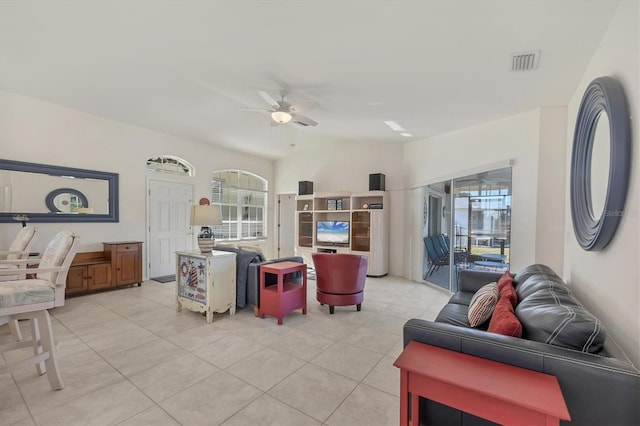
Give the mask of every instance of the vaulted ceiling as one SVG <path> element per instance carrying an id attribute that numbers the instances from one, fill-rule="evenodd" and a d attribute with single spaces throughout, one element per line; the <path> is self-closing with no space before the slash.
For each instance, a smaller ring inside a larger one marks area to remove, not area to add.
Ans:
<path id="1" fill-rule="evenodd" d="M 312 1 L 288 0 L 183 1 L 153 0 L 99 1 L 71 0 L 67 1 L 0 1 L 0 90 L 22 94 L 116 120 L 205 143 L 217 144 L 271 158 L 280 158 L 297 149 L 329 140 L 369 140 L 400 144 L 544 106 L 566 105 L 619 4 L 613 0 L 334 0 Z M 289 103 L 316 101 L 319 107 L 303 113 L 320 124 L 315 127 L 300 127 L 291 123 L 273 128 L 267 112 L 246 111 L 242 108 L 270 108 L 257 91 L 263 90 L 275 98 L 285 89 Z M 539 68 L 525 72 L 512 72 L 510 54 L 539 50 Z M 398 122 L 412 137 L 404 137 L 383 123 L 389 119 Z"/>

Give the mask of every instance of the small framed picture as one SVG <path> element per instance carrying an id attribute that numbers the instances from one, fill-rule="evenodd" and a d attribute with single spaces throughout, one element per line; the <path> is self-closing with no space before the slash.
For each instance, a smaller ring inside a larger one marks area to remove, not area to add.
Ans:
<path id="1" fill-rule="evenodd" d="M 303 210 L 306 211 L 310 210 L 309 209 L 309 204 L 307 203 L 306 202 L 303 206 Z"/>
<path id="2" fill-rule="evenodd" d="M 342 199 L 336 199 L 336 209 L 338 210 L 342 210 Z"/>
<path id="3" fill-rule="evenodd" d="M 336 200 L 334 199 L 328 199 L 327 202 L 327 210 L 336 210 Z"/>

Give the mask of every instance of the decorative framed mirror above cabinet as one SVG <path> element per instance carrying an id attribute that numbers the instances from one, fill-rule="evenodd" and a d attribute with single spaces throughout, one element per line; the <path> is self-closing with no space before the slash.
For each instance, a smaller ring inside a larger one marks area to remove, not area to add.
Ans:
<path id="1" fill-rule="evenodd" d="M 118 174 L 106 172 L 59 166 L 0 159 L 0 222 L 95 222 L 119 222 L 119 217 L 119 186 Z"/>

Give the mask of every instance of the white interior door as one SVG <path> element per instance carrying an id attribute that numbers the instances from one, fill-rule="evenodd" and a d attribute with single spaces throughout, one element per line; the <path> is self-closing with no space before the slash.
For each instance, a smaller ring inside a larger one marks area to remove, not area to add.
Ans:
<path id="1" fill-rule="evenodd" d="M 193 246 L 193 238 L 189 222 L 190 210 L 193 198 L 193 185 L 189 184 L 149 179 L 148 224 L 149 235 L 147 244 L 148 250 L 148 277 L 152 278 L 166 275 L 175 274 L 175 252 L 182 250 L 191 250 Z"/>
<path id="2" fill-rule="evenodd" d="M 277 258 L 294 256 L 295 234 L 295 216 L 296 204 L 295 195 L 291 194 L 278 194 L 278 227 L 278 247 Z"/>

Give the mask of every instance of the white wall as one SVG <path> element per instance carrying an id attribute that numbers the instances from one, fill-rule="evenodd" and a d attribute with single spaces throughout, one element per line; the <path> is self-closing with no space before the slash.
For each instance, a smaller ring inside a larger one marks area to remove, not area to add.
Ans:
<path id="1" fill-rule="evenodd" d="M 310 147 L 302 152 L 295 152 L 283 159 L 276 162 L 275 171 L 276 193 L 297 192 L 299 181 L 313 181 L 315 192 L 349 191 L 354 192 L 368 191 L 369 174 L 382 173 L 386 175 L 386 189 L 389 193 L 391 209 L 390 213 L 390 258 L 389 275 L 402 275 L 402 246 L 404 238 L 404 189 L 402 175 L 402 157 L 403 147 L 402 142 L 356 142 L 322 141 L 317 148 Z"/>
<path id="2" fill-rule="evenodd" d="M 566 106 L 555 108 L 545 108 L 540 111 L 540 138 L 538 162 L 539 166 L 537 195 L 538 199 L 536 218 L 535 262 L 548 265 L 562 277 L 563 271 L 563 259 L 565 223 L 563 219 L 565 215 L 565 192 L 565 174 L 566 152 L 563 140 L 566 134 L 567 112 Z"/>
<path id="3" fill-rule="evenodd" d="M 38 249 L 42 250 L 53 235 L 61 229 L 66 228 L 76 231 L 82 238 L 79 251 L 102 250 L 102 241 L 129 240 L 146 241 L 146 188 L 147 182 L 146 159 L 159 155 L 173 155 L 183 158 L 195 166 L 197 175 L 186 180 L 193 182 L 195 200 L 204 197 L 211 198 L 210 179 L 212 171 L 226 168 L 247 170 L 272 181 L 274 163 L 270 160 L 196 142 L 102 118 L 75 110 L 23 96 L 0 91 L 0 157 L 5 159 L 57 165 L 119 173 L 120 223 L 99 223 L 35 224 L 42 232 Z M 17 224 L 0 224 L 0 246 L 8 246 L 21 225 Z M 270 256 L 274 238 L 270 233 L 267 250 Z M 274 216 L 271 203 L 267 218 L 271 224 Z"/>
<path id="4" fill-rule="evenodd" d="M 640 242 L 640 195 L 640 150 L 638 146 L 638 136 L 640 132 L 640 83 L 639 79 L 640 53 L 640 8 L 637 0 L 626 0 L 621 3 L 599 47 L 586 70 L 568 105 L 568 121 L 566 142 L 567 160 L 567 170 L 570 166 L 573 133 L 579 105 L 585 89 L 593 79 L 602 76 L 613 76 L 623 85 L 632 118 L 632 153 L 630 182 L 624 215 L 621 219 L 617 232 L 611 243 L 601 252 L 588 252 L 581 249 L 573 234 L 568 196 L 566 202 L 566 234 L 564 256 L 564 277 L 583 304 L 603 321 L 609 332 L 636 366 L 640 366 Z"/>
<path id="5" fill-rule="evenodd" d="M 511 268 L 516 271 L 531 262 L 535 255 L 536 212 L 537 200 L 538 149 L 540 120 L 539 109 L 481 125 L 406 144 L 405 155 L 406 185 L 408 187 L 436 182 L 456 176 L 463 176 L 485 165 L 492 169 L 492 164 L 512 160 L 516 160 L 512 172 L 512 195 Z M 406 237 L 404 249 L 406 256 L 411 258 L 412 271 L 404 270 L 404 275 L 420 281 L 422 274 L 423 242 L 415 238 L 410 241 Z M 422 223 L 422 208 L 411 211 L 411 225 L 407 229 L 417 229 L 416 222 Z M 408 202 L 407 208 L 411 210 Z"/>

